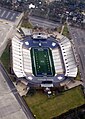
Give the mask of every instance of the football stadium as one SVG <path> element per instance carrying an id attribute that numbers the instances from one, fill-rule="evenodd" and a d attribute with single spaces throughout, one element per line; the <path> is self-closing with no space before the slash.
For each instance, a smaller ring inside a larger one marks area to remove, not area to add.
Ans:
<path id="1" fill-rule="evenodd" d="M 60 83 L 64 81 L 70 79 L 68 78 L 73 78 L 77 76 L 77 67 L 73 51 L 72 46 L 70 41 L 67 37 L 63 36 L 61 39 L 57 39 L 57 38 L 51 35 L 48 35 L 44 33 L 32 33 L 32 34 L 25 37 L 21 39 L 17 36 L 14 36 L 12 40 L 12 65 L 13 71 L 19 81 L 25 81 L 27 86 L 34 87 L 56 87 L 60 85 Z"/>

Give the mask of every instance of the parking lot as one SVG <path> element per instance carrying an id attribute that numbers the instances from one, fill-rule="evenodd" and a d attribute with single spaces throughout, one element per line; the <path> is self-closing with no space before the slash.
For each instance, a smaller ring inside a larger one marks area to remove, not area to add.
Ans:
<path id="1" fill-rule="evenodd" d="M 10 37 L 12 33 L 11 33 L 13 29 L 13 28 L 14 27 L 9 24 L 3 23 L 5 22 L 0 22 L 0 57 L 2 53 L 6 46 L 8 38 Z"/>
<path id="2" fill-rule="evenodd" d="M 5 8 L 1 8 L 0 6 L 0 19 L 8 20 L 13 22 L 19 17 L 20 13 L 15 11 L 9 10 Z"/>
<path id="3" fill-rule="evenodd" d="M 0 21 L 0 46 L 3 44 L 4 40 L 6 37 L 11 28 L 12 27 L 8 24 L 2 23 Z"/>
<path id="4" fill-rule="evenodd" d="M 0 7 L 0 57 L 5 48 L 7 44 L 8 39 L 11 38 L 12 38 L 12 37 L 15 33 L 16 32 L 16 28 L 23 16 L 23 13 L 20 13 L 16 11 L 10 10 L 9 10 L 5 8 Z"/>

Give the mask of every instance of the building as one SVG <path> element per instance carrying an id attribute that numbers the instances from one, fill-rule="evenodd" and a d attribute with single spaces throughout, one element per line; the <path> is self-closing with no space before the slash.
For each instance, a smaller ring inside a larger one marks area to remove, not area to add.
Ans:
<path id="1" fill-rule="evenodd" d="M 19 39 L 17 36 L 13 37 L 12 42 L 12 58 L 13 70 L 16 76 L 18 81 L 22 81 L 22 80 L 26 81 L 26 85 L 30 87 L 56 87 L 60 85 L 60 83 L 71 78 L 72 78 L 76 77 L 77 73 L 77 67 L 71 44 L 71 43 L 68 38 L 64 36 L 60 39 L 56 39 L 55 37 L 42 33 L 31 33 L 33 34 L 29 35 L 22 39 Z"/>

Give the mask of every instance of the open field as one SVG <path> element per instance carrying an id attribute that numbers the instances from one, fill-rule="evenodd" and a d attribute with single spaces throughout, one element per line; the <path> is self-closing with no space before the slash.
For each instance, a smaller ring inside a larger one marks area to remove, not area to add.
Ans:
<path id="1" fill-rule="evenodd" d="M 7 71 L 9 72 L 10 62 L 10 46 L 8 44 L 2 55 L 0 58 L 0 59 L 4 66 Z"/>
<path id="2" fill-rule="evenodd" d="M 22 27 L 29 28 L 33 28 L 32 24 L 29 22 L 25 20 L 23 20 L 21 26 Z"/>
<path id="3" fill-rule="evenodd" d="M 25 100 L 27 104 L 30 108 L 34 115 L 36 115 L 36 119 L 49 119 L 57 116 L 69 110 L 79 106 L 85 104 L 85 100 L 83 96 L 83 94 L 81 88 L 82 87 L 77 87 L 75 88 L 67 91 L 62 93 L 62 94 L 58 96 L 54 96 L 49 99 L 46 95 L 41 92 L 37 92 L 35 95 L 31 96 L 24 97 Z"/>
<path id="4" fill-rule="evenodd" d="M 65 24 L 64 27 L 62 35 L 63 35 L 70 39 L 70 36 L 69 31 L 67 27 L 67 24 Z"/>

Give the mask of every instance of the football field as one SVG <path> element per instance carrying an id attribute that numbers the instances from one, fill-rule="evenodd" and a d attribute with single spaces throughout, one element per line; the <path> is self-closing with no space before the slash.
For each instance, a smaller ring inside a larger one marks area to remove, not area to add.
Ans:
<path id="1" fill-rule="evenodd" d="M 31 51 L 32 64 L 33 74 L 36 76 L 53 76 L 55 73 L 53 62 L 51 50 L 48 48 L 32 48 Z"/>

